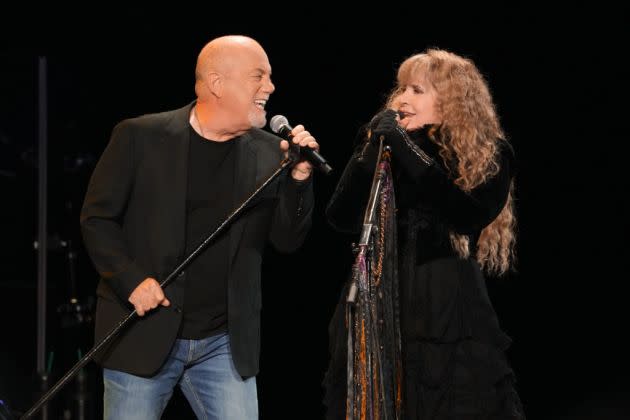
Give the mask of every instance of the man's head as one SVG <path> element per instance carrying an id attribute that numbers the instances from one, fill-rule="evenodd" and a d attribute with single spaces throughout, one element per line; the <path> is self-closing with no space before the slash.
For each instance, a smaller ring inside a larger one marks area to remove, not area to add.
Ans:
<path id="1" fill-rule="evenodd" d="M 218 130 L 233 130 L 237 132 L 246 131 L 252 127 L 262 128 L 266 123 L 265 105 L 275 88 L 271 80 L 271 67 L 267 56 L 261 45 L 250 37 L 231 35 L 217 38 L 208 43 L 201 51 L 197 59 L 195 88 L 199 107 L 205 115 L 204 120 L 209 121 Z"/>

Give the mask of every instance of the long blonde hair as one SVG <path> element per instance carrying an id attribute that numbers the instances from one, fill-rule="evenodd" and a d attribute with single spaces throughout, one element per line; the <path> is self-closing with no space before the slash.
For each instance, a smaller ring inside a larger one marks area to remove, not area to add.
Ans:
<path id="1" fill-rule="evenodd" d="M 436 91 L 436 105 L 438 113 L 442 119 L 440 130 L 441 136 L 436 142 L 440 147 L 440 155 L 454 178 L 454 182 L 464 191 L 469 191 L 499 172 L 498 157 L 499 141 L 506 141 L 495 108 L 487 83 L 472 61 L 447 51 L 438 49 L 428 49 L 423 53 L 414 55 L 406 59 L 398 69 L 398 86 L 403 86 L 419 73 L 423 74 Z M 499 215 L 487 226 L 483 229 L 478 240 L 476 259 L 487 273 L 504 274 L 510 267 L 514 259 L 516 221 L 513 202 L 514 186 L 512 182 L 506 203 Z M 466 258 L 470 255 L 469 240 L 468 236 L 451 232 L 451 241 L 455 250 L 461 257 Z M 395 89 L 389 97 L 388 104 L 393 103 L 401 90 Z"/>

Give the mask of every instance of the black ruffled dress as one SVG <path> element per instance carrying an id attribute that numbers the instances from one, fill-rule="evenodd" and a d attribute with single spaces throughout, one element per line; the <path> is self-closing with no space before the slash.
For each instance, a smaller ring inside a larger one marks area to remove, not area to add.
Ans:
<path id="1" fill-rule="evenodd" d="M 507 142 L 500 142 L 499 173 L 466 194 L 457 187 L 438 153 L 435 137 L 440 135 L 436 127 L 427 126 L 405 137 L 404 141 L 392 142 L 393 168 L 397 207 L 400 301 L 400 317 L 403 365 L 403 419 L 525 419 L 523 409 L 515 387 L 515 378 L 504 353 L 512 341 L 501 329 L 488 295 L 483 274 L 474 258 L 461 259 L 450 245 L 449 230 L 468 235 L 471 244 L 476 244 L 482 229 L 498 216 L 506 202 L 514 172 L 514 155 Z M 362 140 L 365 136 L 360 134 L 357 147 L 343 174 L 327 208 L 327 218 L 338 231 L 358 233 L 369 191 L 375 163 L 375 147 Z M 347 334 L 344 322 L 344 310 L 346 291 L 344 286 L 339 304 L 329 326 L 330 346 L 330 362 L 324 381 L 327 419 L 339 419 L 345 416 Z M 477 252 L 471 245 L 471 256 Z"/>

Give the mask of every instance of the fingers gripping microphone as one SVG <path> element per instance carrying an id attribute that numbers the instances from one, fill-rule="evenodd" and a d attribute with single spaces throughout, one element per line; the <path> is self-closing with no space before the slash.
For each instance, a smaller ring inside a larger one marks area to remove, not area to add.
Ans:
<path id="1" fill-rule="evenodd" d="M 315 150 L 309 147 L 304 147 L 300 146 L 300 154 L 310 161 L 311 163 L 325 174 L 329 174 L 332 170 L 332 167 L 327 163 L 326 159 Z M 270 121 L 270 127 L 273 132 L 288 140 L 290 144 L 293 137 L 291 133 L 292 129 L 286 117 L 282 115 L 275 115 Z"/>

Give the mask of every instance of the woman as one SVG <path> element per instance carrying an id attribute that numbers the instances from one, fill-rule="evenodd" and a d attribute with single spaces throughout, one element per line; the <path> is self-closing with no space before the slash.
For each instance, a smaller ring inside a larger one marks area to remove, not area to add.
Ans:
<path id="1" fill-rule="evenodd" d="M 371 184 L 379 138 L 391 147 L 397 211 L 400 297 L 400 316 L 403 368 L 403 419 L 463 419 L 472 418 L 521 419 L 525 417 L 514 384 L 514 375 L 504 354 L 511 341 L 502 331 L 486 290 L 484 274 L 501 275 L 508 271 L 513 263 L 515 239 L 515 217 L 513 207 L 514 154 L 502 130 L 486 82 L 472 61 L 443 50 L 430 49 L 405 60 L 398 69 L 397 85 L 387 101 L 386 110 L 381 112 L 360 132 L 358 145 L 327 208 L 327 217 L 336 230 L 358 233 Z M 329 417 L 342 417 L 345 395 L 337 395 L 344 386 L 344 322 L 334 318 L 331 325 L 332 359 L 326 380 Z"/>

